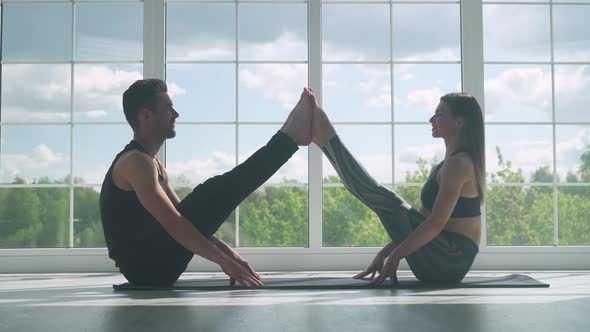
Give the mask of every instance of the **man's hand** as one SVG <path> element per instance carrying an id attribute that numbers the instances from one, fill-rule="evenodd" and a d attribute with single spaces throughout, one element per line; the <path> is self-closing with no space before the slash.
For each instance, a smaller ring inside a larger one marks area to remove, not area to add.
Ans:
<path id="1" fill-rule="evenodd" d="M 245 259 L 237 252 L 226 243 L 222 240 L 213 235 L 210 240 L 215 245 L 227 255 L 231 259 L 240 265 L 249 272 L 249 273 L 257 278 L 257 280 L 261 282 L 261 277 L 253 268 L 249 262 Z M 230 277 L 230 287 L 235 286 L 236 279 Z"/>
<path id="2" fill-rule="evenodd" d="M 254 286 L 263 286 L 259 276 L 252 270 L 250 271 L 239 263 L 228 257 L 220 266 L 224 272 L 230 277 L 230 285 L 233 286 L 236 281 L 243 286 L 247 287 Z"/>

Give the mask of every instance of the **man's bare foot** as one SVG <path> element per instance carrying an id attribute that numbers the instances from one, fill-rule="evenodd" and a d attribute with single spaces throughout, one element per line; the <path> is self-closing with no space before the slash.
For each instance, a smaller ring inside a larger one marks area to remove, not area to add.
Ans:
<path id="1" fill-rule="evenodd" d="M 313 105 L 316 103 L 310 98 L 311 92 L 305 88 L 301 95 L 301 97 L 297 104 L 289 115 L 288 118 L 282 126 L 281 131 L 287 134 L 297 145 L 306 146 L 312 142 L 312 132 Z"/>
<path id="2" fill-rule="evenodd" d="M 336 134 L 335 129 L 328 118 L 326 113 L 322 109 L 318 107 L 314 100 L 315 106 L 313 110 L 312 136 L 312 141 L 322 149 Z"/>

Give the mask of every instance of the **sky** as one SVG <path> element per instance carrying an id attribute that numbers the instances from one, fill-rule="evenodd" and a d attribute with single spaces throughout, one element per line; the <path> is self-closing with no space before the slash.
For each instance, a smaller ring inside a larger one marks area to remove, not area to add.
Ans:
<path id="1" fill-rule="evenodd" d="M 3 4 L 2 123 L 27 122 L 26 126 L 1 126 L 0 183 L 9 183 L 16 174 L 31 180 L 43 176 L 62 178 L 68 174 L 71 160 L 74 174 L 90 184 L 100 184 L 114 156 L 131 138 L 131 130 L 125 122 L 121 108 L 121 94 L 132 82 L 143 77 L 142 3 L 76 4 L 75 38 L 72 44 L 71 4 Z M 228 171 L 263 145 L 279 128 L 296 102 L 303 87 L 308 85 L 306 3 L 267 4 L 240 4 L 237 43 L 234 4 L 168 4 L 166 76 L 170 95 L 179 113 L 177 137 L 167 142 L 167 171 L 177 183 L 197 184 L 214 175 Z M 461 90 L 459 8 L 457 4 L 394 4 L 391 28 L 388 4 L 327 4 L 322 7 L 322 61 L 388 61 L 392 52 L 393 61 L 435 61 L 439 64 L 395 64 L 391 73 L 389 64 L 323 64 L 323 107 L 334 122 L 343 142 L 379 182 L 403 182 L 406 172 L 415 171 L 417 158 L 443 160 L 444 143 L 431 137 L 428 121 L 443 93 Z M 569 122 L 590 122 L 590 38 L 583 23 L 590 18 L 590 6 L 554 6 L 554 60 L 577 64 L 555 64 L 555 99 L 552 95 L 551 65 L 547 64 L 486 64 L 484 68 L 487 172 L 498 171 L 495 145 L 499 145 L 506 159 L 523 170 L 526 178 L 538 167 L 553 165 L 551 120 Z M 547 62 L 551 61 L 549 5 L 491 5 L 484 5 L 484 61 L 489 62 Z M 578 170 L 579 158 L 590 143 L 590 125 L 556 125 L 557 170 L 563 182 L 568 170 Z M 268 183 L 292 178 L 307 184 L 307 148 L 301 148 Z M 76 123 L 73 132 L 73 160 L 70 153 L 70 125 L 39 125 L 35 122 L 66 122 L 72 117 Z M 234 61 L 238 56 L 241 61 L 269 61 L 286 63 L 197 63 L 201 61 Z M 205 124 L 194 125 L 185 122 L 227 122 L 236 120 L 255 124 Z M 323 160 L 324 176 L 336 174 L 327 160 Z M 547 124 L 513 126 L 499 124 L 506 121 Z M 93 62 L 69 66 L 73 54 L 74 61 Z M 110 125 L 83 125 L 87 123 L 118 122 Z M 73 76 L 73 113 L 70 114 Z M 374 124 L 353 125 L 349 122 L 370 122 Z M 418 122 L 422 124 L 400 124 L 396 122 Z"/>

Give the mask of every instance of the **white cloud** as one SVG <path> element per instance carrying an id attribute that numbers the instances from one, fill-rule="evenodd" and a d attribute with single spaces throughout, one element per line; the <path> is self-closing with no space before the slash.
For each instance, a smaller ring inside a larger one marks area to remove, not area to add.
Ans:
<path id="1" fill-rule="evenodd" d="M 433 113 L 437 106 L 440 100 L 440 97 L 445 93 L 438 87 L 427 89 L 422 89 L 414 90 L 410 92 L 400 101 L 400 105 L 404 105 L 406 109 L 412 110 L 412 112 L 419 112 L 427 114 Z"/>
<path id="2" fill-rule="evenodd" d="M 241 44 L 240 57 L 242 59 L 271 60 L 283 60 L 287 59 L 296 60 L 303 60 L 307 58 L 307 42 L 299 37 L 297 34 L 288 31 L 284 31 L 274 40 L 261 43 L 253 43 Z"/>
<path id="3" fill-rule="evenodd" d="M 284 110 L 290 110 L 297 102 L 299 98 L 299 93 L 303 87 L 301 82 L 307 82 L 307 66 L 303 64 L 267 64 L 263 65 L 256 65 L 240 68 L 240 83 L 249 89 L 261 90 L 264 99 L 270 101 L 277 101 Z"/>
<path id="4" fill-rule="evenodd" d="M 503 112 L 505 116 L 512 109 L 525 107 L 547 113 L 551 113 L 551 79 L 550 74 L 541 68 L 538 67 L 534 68 L 513 68 L 503 71 L 496 78 L 485 80 L 486 100 L 486 114 L 494 115 L 498 112 Z"/>
<path id="5" fill-rule="evenodd" d="M 4 181 L 10 182 L 14 176 L 20 175 L 21 176 L 25 175 L 29 177 L 37 177 L 49 175 L 48 172 L 53 173 L 56 168 L 61 164 L 65 162 L 65 158 L 63 153 L 53 151 L 52 149 L 45 144 L 36 145 L 31 152 L 27 154 L 3 154 L 2 159 L 2 166 L 0 170 L 0 178 L 4 178 Z"/>

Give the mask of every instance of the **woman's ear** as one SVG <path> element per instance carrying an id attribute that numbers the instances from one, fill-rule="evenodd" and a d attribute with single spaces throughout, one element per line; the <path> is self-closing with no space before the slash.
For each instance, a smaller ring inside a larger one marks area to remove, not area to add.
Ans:
<path id="1" fill-rule="evenodd" d="M 464 126 L 464 122 L 465 122 L 463 117 L 458 117 L 457 116 L 456 121 L 457 126 L 462 128 Z"/>

